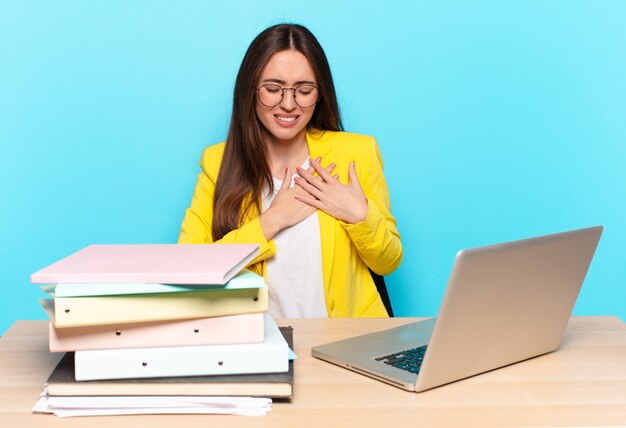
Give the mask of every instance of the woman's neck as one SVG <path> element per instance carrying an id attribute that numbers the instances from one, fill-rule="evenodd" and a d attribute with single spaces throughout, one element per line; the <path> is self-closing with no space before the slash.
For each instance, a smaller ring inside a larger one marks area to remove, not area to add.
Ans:
<path id="1" fill-rule="evenodd" d="M 293 174 L 296 168 L 302 165 L 309 155 L 309 151 L 305 132 L 292 140 L 286 141 L 277 140 L 270 137 L 266 140 L 269 164 L 272 176 L 282 180 L 284 176 L 286 168 L 289 168 Z"/>

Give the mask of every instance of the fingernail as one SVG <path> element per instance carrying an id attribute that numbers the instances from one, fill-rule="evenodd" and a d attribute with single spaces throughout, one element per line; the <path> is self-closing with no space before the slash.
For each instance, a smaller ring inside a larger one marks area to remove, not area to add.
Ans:
<path id="1" fill-rule="evenodd" d="M 336 165 L 336 163 L 334 162 L 330 164 L 329 167 L 330 168 L 334 168 Z"/>
<path id="2" fill-rule="evenodd" d="M 317 157 L 316 160 L 318 163 L 321 161 L 321 157 Z"/>

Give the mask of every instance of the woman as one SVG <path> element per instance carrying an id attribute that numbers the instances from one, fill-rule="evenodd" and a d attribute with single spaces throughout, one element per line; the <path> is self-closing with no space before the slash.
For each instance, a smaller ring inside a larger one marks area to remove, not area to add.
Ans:
<path id="1" fill-rule="evenodd" d="M 282 24 L 268 28 L 256 37 L 245 54 L 235 84 L 233 109 L 227 141 L 205 149 L 200 163 L 201 169 L 193 198 L 182 224 L 179 243 L 259 243 L 261 253 L 248 267 L 267 278 L 270 299 L 269 314 L 276 317 L 386 317 L 387 313 L 373 281 L 369 269 L 383 276 L 397 268 L 402 258 L 402 248 L 394 219 L 390 211 L 390 202 L 379 150 L 374 138 L 343 132 L 330 67 L 321 46 L 310 31 L 299 25 Z"/>

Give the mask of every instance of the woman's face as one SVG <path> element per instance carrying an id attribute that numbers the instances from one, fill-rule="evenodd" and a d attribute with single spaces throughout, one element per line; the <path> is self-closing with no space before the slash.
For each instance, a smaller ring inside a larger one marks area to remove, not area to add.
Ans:
<path id="1" fill-rule="evenodd" d="M 307 92 L 311 87 L 301 86 L 303 90 L 300 94 L 296 94 L 294 90 L 285 90 L 282 99 L 279 104 L 273 107 L 265 106 L 272 103 L 265 100 L 265 105 L 261 101 L 263 95 L 257 90 L 256 105 L 256 114 L 259 120 L 275 142 L 284 143 L 289 143 L 304 137 L 306 126 L 312 117 L 316 104 L 303 108 L 296 103 L 296 98 L 301 105 L 309 104 L 305 97 L 310 97 Z M 262 71 L 257 87 L 268 84 L 276 85 L 283 88 L 295 88 L 301 85 L 317 85 L 314 72 L 305 56 L 300 52 L 293 50 L 285 50 L 274 53 Z M 276 96 L 280 94 L 280 89 L 276 87 L 268 87 Z M 271 91 L 264 94 L 271 97 Z M 318 93 L 315 88 L 313 97 Z"/>

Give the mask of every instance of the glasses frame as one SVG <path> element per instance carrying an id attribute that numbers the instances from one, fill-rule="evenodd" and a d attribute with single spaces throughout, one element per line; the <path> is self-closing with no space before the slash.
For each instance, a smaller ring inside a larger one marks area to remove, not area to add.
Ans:
<path id="1" fill-rule="evenodd" d="M 257 98 L 262 105 L 268 108 L 273 108 L 279 105 L 283 102 L 286 89 L 293 91 L 293 98 L 295 103 L 301 108 L 310 108 L 316 105 L 319 100 L 321 99 L 321 95 L 319 89 L 316 85 L 310 84 L 303 84 L 293 87 L 283 87 L 277 84 L 273 83 L 269 83 L 258 86 L 260 87 L 255 88 L 257 94 Z M 260 97 L 259 92 L 262 88 L 267 86 L 271 86 L 281 88 L 281 94 L 280 101 L 274 105 L 268 105 L 262 102 Z M 299 88 L 304 86 L 316 88 L 318 94 L 316 100 L 310 105 L 305 107 L 299 104 L 296 96 L 296 92 Z"/>

